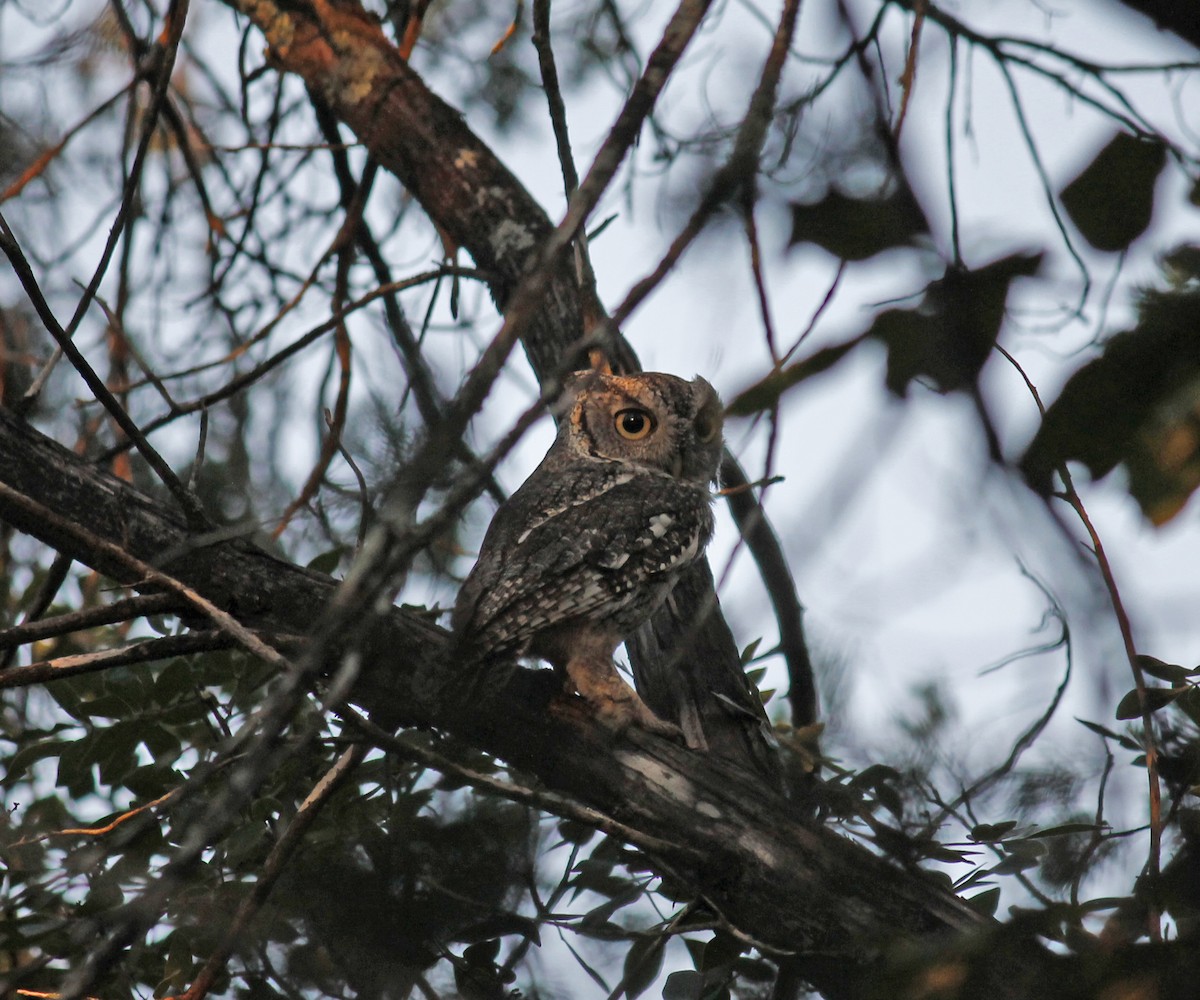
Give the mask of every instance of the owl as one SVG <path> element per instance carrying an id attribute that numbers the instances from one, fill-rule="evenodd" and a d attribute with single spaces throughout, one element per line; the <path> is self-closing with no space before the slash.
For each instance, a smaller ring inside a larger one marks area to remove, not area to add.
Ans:
<path id="1" fill-rule="evenodd" d="M 691 382 L 661 372 L 622 376 L 585 372 L 569 376 L 556 440 L 536 470 L 498 510 L 486 534 L 477 563 L 460 590 L 451 620 L 457 647 L 467 659 L 483 664 L 528 656 L 546 660 L 562 675 L 567 692 L 580 695 L 609 729 L 620 731 L 632 724 L 681 740 L 678 728 L 656 717 L 618 673 L 613 660 L 615 649 L 662 605 L 685 566 L 700 557 L 714 530 L 709 484 L 715 479 L 722 451 L 722 406 L 714 389 L 699 376 Z"/>

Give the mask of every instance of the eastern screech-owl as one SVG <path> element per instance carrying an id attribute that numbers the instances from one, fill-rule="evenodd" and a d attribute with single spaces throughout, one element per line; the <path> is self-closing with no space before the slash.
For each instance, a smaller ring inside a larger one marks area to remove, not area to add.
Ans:
<path id="1" fill-rule="evenodd" d="M 555 442 L 537 469 L 497 512 L 487 532 L 476 565 L 460 591 L 451 620 L 459 648 L 474 660 L 530 655 L 548 660 L 611 728 L 621 730 L 632 723 L 679 739 L 679 729 L 657 718 L 618 674 L 613 662 L 614 649 L 662 604 L 683 569 L 702 553 L 714 530 L 709 483 L 715 479 L 722 450 L 722 404 L 712 387 L 700 377 L 690 382 L 660 372 L 617 377 L 588 371 L 571 376 L 565 389 L 567 406 Z"/>

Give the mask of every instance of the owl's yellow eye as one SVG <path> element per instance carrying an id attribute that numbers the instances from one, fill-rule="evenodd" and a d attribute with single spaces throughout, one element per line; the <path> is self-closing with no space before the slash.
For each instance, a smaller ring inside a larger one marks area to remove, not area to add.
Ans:
<path id="1" fill-rule="evenodd" d="M 644 438 L 654 429 L 654 420 L 650 413 L 644 410 L 633 408 L 620 410 L 616 415 L 615 424 L 617 432 L 623 437 L 629 440 L 639 440 Z"/>

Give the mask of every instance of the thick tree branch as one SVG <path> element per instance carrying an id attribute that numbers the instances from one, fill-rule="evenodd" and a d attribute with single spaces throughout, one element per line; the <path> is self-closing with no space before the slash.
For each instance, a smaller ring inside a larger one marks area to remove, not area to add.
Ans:
<path id="1" fill-rule="evenodd" d="M 617 820 L 671 874 L 709 901 L 722 916 L 766 947 L 783 952 L 814 949 L 843 956 L 841 975 L 858 980 L 887 940 L 959 932 L 984 925 L 971 909 L 922 874 L 901 871 L 842 836 L 805 826 L 788 800 L 735 764 L 634 731 L 617 744 L 581 709 L 550 710 L 558 686 L 547 671 L 524 671 L 483 710 L 451 721 L 437 716 L 422 699 L 413 678 L 437 668 L 448 636 L 427 617 L 395 608 L 374 622 L 364 642 L 363 670 L 352 699 L 387 724 L 442 725 L 540 779 L 549 788 Z M 278 560 L 240 538 L 193 546 L 180 516 L 0 410 L 0 518 L 124 584 L 147 586 L 147 578 L 130 567 L 152 563 L 250 626 L 289 632 L 306 631 L 333 595 L 336 584 L 331 578 Z M 16 495 L 32 497 L 59 516 L 46 521 L 31 514 L 32 506 L 9 499 Z M 856 991 L 833 990 L 830 996 L 856 996 Z M 111 553 L 119 545 L 129 556 L 121 560 Z M 83 531 L 64 529 L 68 517 Z"/>

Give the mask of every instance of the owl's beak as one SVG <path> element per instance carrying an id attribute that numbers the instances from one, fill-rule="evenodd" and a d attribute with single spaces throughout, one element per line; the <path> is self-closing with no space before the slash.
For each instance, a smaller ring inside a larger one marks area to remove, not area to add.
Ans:
<path id="1" fill-rule="evenodd" d="M 682 478 L 684 460 L 683 453 L 677 452 L 672 459 L 671 472 L 672 477 L 677 479 Z"/>

